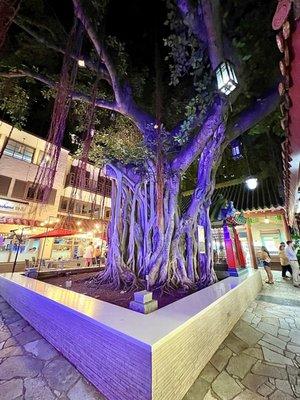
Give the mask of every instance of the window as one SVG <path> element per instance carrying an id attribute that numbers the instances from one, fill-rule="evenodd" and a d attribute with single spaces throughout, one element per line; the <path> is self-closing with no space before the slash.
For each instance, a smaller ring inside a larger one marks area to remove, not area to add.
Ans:
<path id="1" fill-rule="evenodd" d="M 75 202 L 75 206 L 74 213 L 77 214 L 81 214 L 82 212 L 82 203 L 78 202 Z"/>
<path id="2" fill-rule="evenodd" d="M 2 195 L 6 196 L 8 193 L 8 192 L 12 178 L 6 176 L 0 175 L 0 195 Z"/>
<path id="3" fill-rule="evenodd" d="M 26 199 L 30 200 L 34 200 L 35 196 L 35 188 L 32 186 L 31 185 L 28 189 L 26 197 Z"/>
<path id="4" fill-rule="evenodd" d="M 91 212 L 91 204 L 89 203 L 83 203 L 82 210 L 82 214 L 90 214 Z"/>
<path id="5" fill-rule="evenodd" d="M 45 193 L 46 188 L 40 187 L 38 189 L 31 184 L 29 184 L 25 198 L 28 200 L 39 202 L 43 201 L 44 194 L 49 197 L 48 198 L 47 204 L 53 204 L 55 203 L 56 193 L 56 189 L 51 189 L 50 193 Z"/>
<path id="6" fill-rule="evenodd" d="M 12 197 L 15 198 L 20 199 L 24 199 L 25 197 L 26 190 L 27 186 L 27 182 L 25 181 L 20 180 L 16 179 L 14 185 L 12 193 Z"/>
<path id="7" fill-rule="evenodd" d="M 11 139 L 9 139 L 4 150 L 4 154 L 11 157 L 25 161 L 31 163 L 33 158 L 34 152 L 34 148 L 18 142 Z"/>
<path id="8" fill-rule="evenodd" d="M 61 210 L 59 211 L 67 211 L 68 209 L 68 198 L 62 197 L 61 197 L 59 209 Z"/>

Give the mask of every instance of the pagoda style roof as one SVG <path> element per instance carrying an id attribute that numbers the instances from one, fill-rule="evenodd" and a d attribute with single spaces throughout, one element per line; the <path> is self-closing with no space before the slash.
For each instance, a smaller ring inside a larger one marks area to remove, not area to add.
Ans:
<path id="1" fill-rule="evenodd" d="M 235 209 L 240 212 L 253 211 L 257 211 L 283 209 L 284 201 L 283 191 L 279 182 L 275 179 L 271 177 L 260 179 L 259 178 L 257 188 L 253 190 L 249 190 L 246 186 L 244 182 L 240 183 L 216 188 L 212 196 L 211 215 L 211 220 L 216 220 L 218 212 L 227 201 L 232 201 Z M 181 211 L 184 212 L 189 206 L 192 195 L 190 192 L 182 193 L 181 206 Z"/>

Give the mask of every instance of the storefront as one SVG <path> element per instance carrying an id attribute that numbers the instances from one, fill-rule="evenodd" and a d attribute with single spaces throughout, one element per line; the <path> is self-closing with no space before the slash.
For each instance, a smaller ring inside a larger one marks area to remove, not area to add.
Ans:
<path id="1" fill-rule="evenodd" d="M 221 187 L 216 190 L 213 197 L 212 212 L 211 217 L 213 225 L 213 245 L 215 262 L 231 264 L 230 256 L 226 248 L 226 234 L 232 245 L 238 266 L 240 263 L 237 259 L 238 250 L 236 247 L 237 239 L 244 255 L 246 266 L 250 266 L 257 267 L 257 255 L 263 245 L 270 251 L 273 269 L 279 267 L 279 262 L 278 251 L 280 242 L 285 242 L 290 238 L 290 234 L 286 219 L 285 211 L 283 207 L 283 201 L 280 195 L 280 191 L 276 189 L 275 183 L 269 178 L 259 181 L 259 186 L 253 191 L 248 190 L 243 184 Z M 224 232 L 223 221 L 231 215 L 236 218 L 240 215 L 244 217 L 244 222 L 240 219 L 234 227 L 229 224 L 226 232 Z M 222 210 L 230 214 L 222 216 Z M 226 199 L 234 199 L 229 201 Z"/>
<path id="2" fill-rule="evenodd" d="M 88 245 L 92 242 L 95 248 L 99 246 L 100 252 L 103 257 L 107 247 L 106 237 L 104 235 L 91 232 L 86 233 L 80 233 L 72 236 L 62 237 L 58 237 L 54 238 L 52 247 L 51 256 L 51 260 L 64 260 L 82 258 L 85 250 Z"/>
<path id="3" fill-rule="evenodd" d="M 38 221 L 31 219 L 24 218 L 28 210 L 28 202 L 19 202 L 0 198 L 0 263 L 9 263 L 14 261 L 18 251 L 18 261 L 23 262 L 27 260 L 37 259 L 39 254 L 41 242 L 40 240 L 30 239 L 28 238 L 32 235 L 43 231 Z"/>
<path id="4" fill-rule="evenodd" d="M 279 264 L 279 259 L 278 252 L 280 243 L 285 242 L 290 239 L 290 233 L 287 224 L 285 214 L 283 209 L 274 210 L 254 211 L 245 213 L 247 220 L 247 226 L 243 227 L 245 228 L 248 236 L 249 252 L 255 266 L 257 265 L 257 255 L 263 245 L 266 247 L 270 253 L 272 260 L 272 264 L 274 268 Z"/>
<path id="5" fill-rule="evenodd" d="M 14 261 L 17 252 L 18 250 L 18 260 L 19 262 L 27 260 L 37 259 L 40 251 L 41 244 L 41 240 L 37 239 L 30 239 L 30 235 L 40 232 L 40 228 L 35 227 L 31 227 L 27 225 L 19 224 L 4 224 L 0 223 L 0 263 L 9 263 Z"/>
<path id="6" fill-rule="evenodd" d="M 237 267 L 241 264 L 238 259 L 239 250 L 237 247 L 237 234 L 245 260 L 245 265 L 257 267 L 257 256 L 262 246 L 264 246 L 269 250 L 274 268 L 279 262 L 278 251 L 280 243 L 288 240 L 289 236 L 289 232 L 287 228 L 283 211 L 258 211 L 245 213 L 246 223 L 234 226 L 228 226 L 224 231 L 224 226 L 219 223 L 219 227 L 214 224 L 213 235 L 213 247 L 215 263 L 224 263 L 231 264 L 228 255 L 228 249 L 226 252 L 226 234 L 232 244 Z"/>

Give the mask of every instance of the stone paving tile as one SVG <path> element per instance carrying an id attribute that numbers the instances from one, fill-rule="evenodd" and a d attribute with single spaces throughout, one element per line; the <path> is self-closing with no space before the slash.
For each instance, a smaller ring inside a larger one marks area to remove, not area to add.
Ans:
<path id="1" fill-rule="evenodd" d="M 71 363 L 58 353 L 56 349 L 45 340 L 0 297 L 0 400 L 105 400 L 105 397 L 98 392 L 96 388 L 89 383 L 74 367 Z"/>
<path id="2" fill-rule="evenodd" d="M 300 290 L 294 287 L 291 282 L 282 280 L 279 272 L 273 272 L 276 280 L 275 285 L 264 285 L 262 291 L 247 309 L 232 331 L 224 341 L 200 375 L 210 384 L 198 391 L 194 384 L 184 399 L 192 400 L 257 400 L 261 399 L 282 400 L 300 399 L 300 313 L 298 304 L 299 300 Z"/>

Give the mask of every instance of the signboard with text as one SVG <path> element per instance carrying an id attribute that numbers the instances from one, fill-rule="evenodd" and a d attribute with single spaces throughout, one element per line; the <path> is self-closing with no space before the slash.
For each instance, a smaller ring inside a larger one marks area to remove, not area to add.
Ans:
<path id="1" fill-rule="evenodd" d="M 27 208 L 27 204 L 26 203 L 22 203 L 0 198 L 0 211 L 2 212 L 17 213 L 21 214 L 25 213 Z"/>

